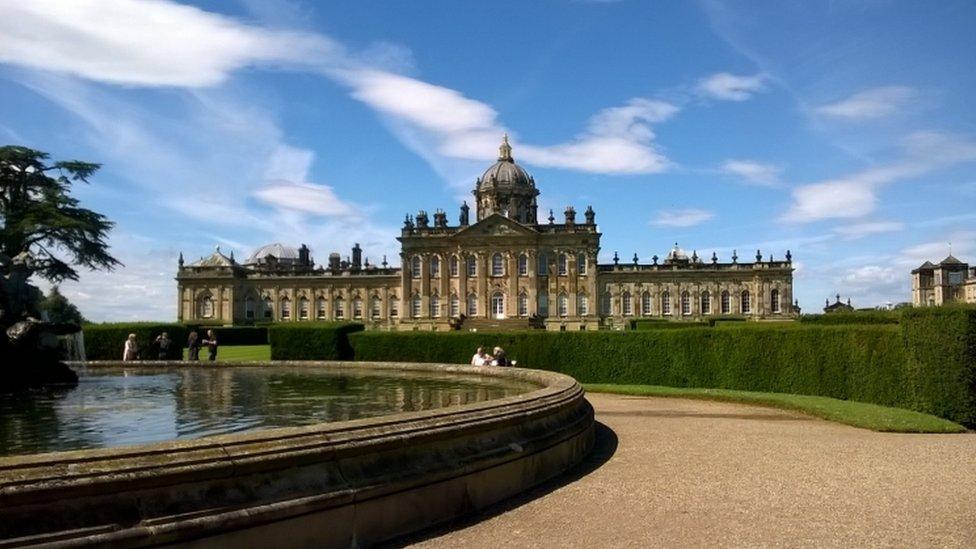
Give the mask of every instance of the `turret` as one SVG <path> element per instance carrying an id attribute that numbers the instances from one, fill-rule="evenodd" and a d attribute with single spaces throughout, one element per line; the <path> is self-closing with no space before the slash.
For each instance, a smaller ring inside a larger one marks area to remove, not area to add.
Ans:
<path id="1" fill-rule="evenodd" d="M 357 270 L 362 268 L 362 250 L 359 243 L 355 243 L 352 249 L 352 259 L 351 264 L 352 268 Z"/>

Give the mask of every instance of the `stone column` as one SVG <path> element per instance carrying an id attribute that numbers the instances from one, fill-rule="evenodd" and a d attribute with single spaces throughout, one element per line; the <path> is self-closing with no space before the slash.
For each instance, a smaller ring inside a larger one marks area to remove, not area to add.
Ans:
<path id="1" fill-rule="evenodd" d="M 518 273 L 517 262 L 518 252 L 511 249 L 505 252 L 505 264 L 507 269 L 507 273 L 509 281 L 508 298 L 506 301 L 506 316 L 511 317 L 518 317 Z"/>

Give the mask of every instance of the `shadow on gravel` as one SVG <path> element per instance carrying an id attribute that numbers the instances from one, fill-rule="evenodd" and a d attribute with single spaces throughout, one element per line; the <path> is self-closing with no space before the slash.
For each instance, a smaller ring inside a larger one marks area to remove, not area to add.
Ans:
<path id="1" fill-rule="evenodd" d="M 618 439 L 616 433 L 598 420 L 594 425 L 595 431 L 595 440 L 593 450 L 577 466 L 558 476 L 514 497 L 495 504 L 481 511 L 386 543 L 383 547 L 402 547 L 432 538 L 475 524 L 506 512 L 554 491 L 591 473 L 608 461 L 614 454 L 618 446 Z"/>

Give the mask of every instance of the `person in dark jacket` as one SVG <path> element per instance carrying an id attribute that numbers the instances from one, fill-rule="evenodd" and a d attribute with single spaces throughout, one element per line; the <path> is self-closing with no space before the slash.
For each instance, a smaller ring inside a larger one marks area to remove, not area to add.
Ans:
<path id="1" fill-rule="evenodd" d="M 169 352 L 173 341 L 169 338 L 168 333 L 164 332 L 156 338 L 155 342 L 158 347 L 158 360 L 165 360 L 169 359 Z"/>
<path id="2" fill-rule="evenodd" d="M 191 361 L 195 361 L 199 360 L 199 353 L 201 345 L 198 335 L 196 331 L 191 331 L 188 337 L 187 346 L 188 350 L 187 355 L 187 359 Z"/>
<path id="3" fill-rule="evenodd" d="M 208 346 L 209 351 L 208 361 L 215 361 L 217 356 L 218 346 L 218 342 L 216 338 L 213 330 L 207 330 L 207 339 L 203 339 L 203 345 Z"/>

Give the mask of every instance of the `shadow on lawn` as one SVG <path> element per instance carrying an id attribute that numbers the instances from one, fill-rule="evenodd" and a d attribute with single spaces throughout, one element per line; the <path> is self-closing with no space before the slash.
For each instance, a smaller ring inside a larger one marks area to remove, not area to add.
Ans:
<path id="1" fill-rule="evenodd" d="M 618 438 L 615 432 L 607 426 L 598 421 L 594 423 L 595 437 L 593 450 L 575 467 L 556 477 L 518 495 L 490 506 L 479 512 L 461 517 L 440 525 L 396 539 L 383 545 L 389 547 L 402 547 L 440 536 L 455 530 L 464 528 L 499 515 L 552 492 L 593 472 L 607 462 L 614 454 L 618 446 Z"/>

